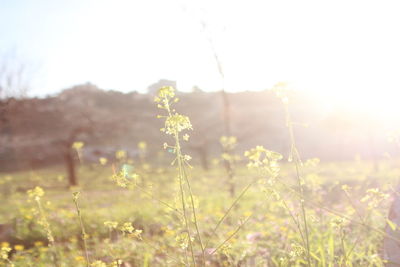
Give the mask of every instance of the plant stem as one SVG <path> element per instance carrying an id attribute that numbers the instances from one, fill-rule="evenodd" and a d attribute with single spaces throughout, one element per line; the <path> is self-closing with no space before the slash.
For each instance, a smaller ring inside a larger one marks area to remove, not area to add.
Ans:
<path id="1" fill-rule="evenodd" d="M 304 203 L 310 207 L 314 208 L 318 208 L 324 210 L 329 213 L 333 214 L 350 222 L 364 227 L 368 229 L 372 230 L 380 234 L 385 237 L 387 237 L 392 240 L 398 242 L 400 245 L 400 239 L 388 234 L 385 232 L 379 229 L 365 223 L 365 221 L 360 221 L 362 222 L 353 219 L 345 215 L 338 211 L 325 207 L 320 203 L 314 203 L 312 202 L 308 201 Z M 281 186 L 282 185 L 295 194 L 300 198 L 301 197 L 297 191 L 289 186 L 281 182 Z"/>
<path id="2" fill-rule="evenodd" d="M 156 198 L 148 191 L 142 187 L 136 184 L 135 183 L 134 187 L 137 188 L 152 199 L 157 201 L 161 204 L 175 212 L 181 215 L 183 214 L 177 209 L 166 202 L 158 198 Z"/>
<path id="3" fill-rule="evenodd" d="M 220 219 L 212 231 L 213 235 L 214 233 L 215 235 L 217 230 L 221 224 L 225 219 L 233 208 L 245 194 L 249 189 L 255 182 L 254 180 L 253 182 L 249 183 L 243 190 L 240 194 L 234 201 L 225 213 Z"/>
<path id="4" fill-rule="evenodd" d="M 229 238 L 227 238 L 217 246 L 217 248 L 213 250 L 210 254 L 211 255 L 212 255 L 216 252 L 234 236 L 235 236 L 238 231 L 244 226 L 251 217 L 253 215 L 251 215 L 247 217 L 238 227 L 232 234 L 227 237 Z"/>
<path id="5" fill-rule="evenodd" d="M 203 265 L 205 265 L 205 250 L 202 241 L 198 225 L 193 195 L 189 180 L 185 168 L 185 162 L 184 157 L 181 150 L 179 132 L 178 127 L 176 124 L 173 134 L 175 141 L 175 147 L 176 159 L 178 163 L 179 175 L 179 186 L 181 198 L 182 205 L 183 215 L 185 226 L 188 236 L 188 241 L 192 259 L 193 265 L 196 266 L 196 261 L 194 253 L 193 243 L 191 239 L 190 228 L 187 213 L 184 188 L 183 184 L 186 182 L 188 188 L 191 205 L 193 215 L 194 223 L 199 240 L 202 252 L 203 261 Z M 164 103 L 169 117 L 173 117 L 168 99 L 166 98 Z"/>
<path id="6" fill-rule="evenodd" d="M 192 261 L 194 266 L 196 266 L 196 262 L 194 254 L 193 246 L 191 238 L 190 229 L 187 214 L 185 196 L 183 185 L 183 181 L 184 177 L 183 172 L 183 166 L 181 150 L 180 146 L 179 135 L 177 130 L 175 130 L 174 136 L 175 142 L 175 146 L 177 159 L 179 172 L 179 186 L 181 198 L 182 210 L 185 226 L 187 233 L 188 237 L 188 241 L 191 254 Z M 172 117 L 171 111 L 169 107 L 169 105 L 166 105 L 167 110 L 170 117 Z"/>
<path id="7" fill-rule="evenodd" d="M 36 201 L 41 219 L 43 225 L 46 231 L 48 242 L 49 240 L 49 246 L 51 246 L 51 253 L 53 257 L 55 265 L 58 266 L 60 266 L 58 256 L 58 252 L 55 246 L 55 241 L 47 219 L 46 215 L 42 206 L 41 203 L 40 199 L 36 199 L 35 201 Z"/>
<path id="8" fill-rule="evenodd" d="M 81 211 L 78 204 L 78 194 L 74 195 L 73 199 L 76 209 L 80 224 L 82 236 L 82 238 L 85 254 L 86 262 L 86 266 L 89 267 L 90 265 L 89 255 L 88 253 L 87 244 L 86 240 L 87 236 L 84 226 L 82 218 Z"/>
<path id="9" fill-rule="evenodd" d="M 183 164 L 182 168 L 185 179 L 186 182 L 189 190 L 189 194 L 191 202 L 192 209 L 193 215 L 194 223 L 199 240 L 200 246 L 202 251 L 203 265 L 205 265 L 205 250 L 200 233 L 195 207 L 193 195 L 191 187 L 186 171 L 185 167 Z"/>
<path id="10" fill-rule="evenodd" d="M 347 266 L 347 255 L 345 247 L 344 240 L 345 236 L 344 235 L 342 226 L 340 226 L 339 231 L 340 235 L 341 243 L 342 248 L 344 257 L 344 266 Z"/>
<path id="11" fill-rule="evenodd" d="M 306 245 L 306 242 L 304 238 L 303 232 L 301 228 L 301 226 L 299 222 L 295 217 L 291 210 L 289 208 L 285 200 L 282 198 L 281 200 L 284 206 L 288 212 L 292 219 L 298 229 L 301 236 L 302 242 L 303 240 L 303 245 Z"/>
<path id="12" fill-rule="evenodd" d="M 291 153 L 290 157 L 294 159 L 295 166 L 296 172 L 296 176 L 301 198 L 300 201 L 301 210 L 304 227 L 304 233 L 306 242 L 307 256 L 307 260 L 308 266 L 311 266 L 311 260 L 309 240 L 309 234 L 307 218 L 306 211 L 304 204 L 304 190 L 299 167 L 301 163 L 300 157 L 297 149 L 294 134 L 293 127 L 293 123 L 291 120 L 290 112 L 289 111 L 287 102 L 284 102 L 286 117 L 287 125 L 289 133 L 291 145 Z"/>

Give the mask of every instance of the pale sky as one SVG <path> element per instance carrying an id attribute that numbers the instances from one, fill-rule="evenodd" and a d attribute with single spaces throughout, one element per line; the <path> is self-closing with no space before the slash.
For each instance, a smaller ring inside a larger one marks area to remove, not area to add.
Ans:
<path id="1" fill-rule="evenodd" d="M 279 81 L 289 82 L 295 88 L 316 91 L 329 97 L 366 101 L 381 101 L 383 106 L 393 105 L 398 106 L 400 86 L 400 2 L 380 0 L 290 1 L 279 0 L 274 1 L 192 0 L 126 0 L 0 0 L 0 52 L 17 51 L 19 59 L 37 68 L 30 95 L 53 94 L 65 88 L 89 81 L 104 89 L 113 89 L 125 92 L 135 90 L 144 92 L 147 86 L 162 78 L 176 80 L 180 90 L 190 90 L 194 84 L 205 90 L 217 90 L 221 88 L 221 82 L 208 38 L 212 39 L 223 66 L 226 78 L 225 86 L 228 91 L 257 90 L 269 88 Z M 206 21 L 208 30 L 204 33 L 200 21 Z"/>

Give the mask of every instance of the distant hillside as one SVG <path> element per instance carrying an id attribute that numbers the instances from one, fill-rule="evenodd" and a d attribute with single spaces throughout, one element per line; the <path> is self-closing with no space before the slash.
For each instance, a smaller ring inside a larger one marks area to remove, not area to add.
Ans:
<path id="1" fill-rule="evenodd" d="M 87 158 L 93 160 L 101 156 L 110 156 L 116 149 L 125 149 L 134 155 L 138 141 L 145 141 L 148 145 L 149 155 L 157 155 L 166 139 L 159 131 L 163 122 L 155 116 L 160 113 L 153 101 L 153 94 L 125 93 L 102 90 L 91 84 L 84 84 L 65 90 L 56 96 L 42 99 L 37 98 L 25 99 L 9 99 L 1 101 L 0 134 L 0 170 L 35 168 L 61 162 L 66 149 L 75 141 L 84 141 Z M 324 114 L 319 103 L 310 96 L 294 92 L 290 110 L 294 120 L 300 124 L 308 124 L 307 128 L 299 125 L 295 130 L 299 148 L 303 157 L 316 157 L 335 160 L 353 159 L 357 154 L 364 158 L 377 159 L 387 152 L 394 153 L 394 149 L 386 140 L 386 134 L 378 121 L 372 121 L 359 115 L 336 110 Z M 285 154 L 289 152 L 287 132 L 282 104 L 272 91 L 267 90 L 260 92 L 228 93 L 231 109 L 231 126 L 233 135 L 237 136 L 239 141 L 238 152 L 259 144 Z M 186 149 L 190 151 L 194 159 L 203 159 L 203 164 L 219 154 L 221 150 L 218 140 L 224 134 L 222 97 L 220 92 L 207 93 L 197 90 L 191 93 L 179 93 L 180 100 L 176 106 L 180 113 L 187 115 L 191 118 L 194 130 Z"/>

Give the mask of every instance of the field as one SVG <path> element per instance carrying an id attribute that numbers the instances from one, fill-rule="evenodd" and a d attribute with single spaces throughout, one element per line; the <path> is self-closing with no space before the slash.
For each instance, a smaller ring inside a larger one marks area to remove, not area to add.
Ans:
<path id="1" fill-rule="evenodd" d="M 66 190 L 62 169 L 51 169 L 34 172 L 17 173 L 2 177 L 2 190 L 1 221 L 14 221 L 16 227 L 9 244 L 1 243 L 16 249 L 11 259 L 16 266 L 54 266 L 51 250 L 57 250 L 60 266 L 86 266 L 80 226 L 72 195 L 76 190 L 80 190 L 79 202 L 87 239 L 87 250 L 92 263 L 99 259 L 108 264 L 119 259 L 133 266 L 180 266 L 187 244 L 178 213 L 162 203 L 167 203 L 173 207 L 179 207 L 179 199 L 176 199 L 176 174 L 173 169 L 149 168 L 141 171 L 140 187 L 118 188 L 110 178 L 112 174 L 111 166 L 80 166 L 81 187 Z M 191 172 L 200 232 L 209 252 L 227 240 L 221 248 L 211 255 L 207 255 L 207 261 L 213 266 L 298 266 L 307 264 L 306 253 L 296 224 L 291 216 L 299 221 L 300 211 L 298 205 L 300 199 L 296 193 L 294 173 L 291 164 L 284 164 L 273 193 L 261 183 L 253 184 L 227 216 L 217 231 L 213 230 L 235 199 L 229 195 L 225 171 L 220 167 L 206 173 L 195 169 Z M 388 202 L 385 196 L 372 194 L 370 199 L 361 202 L 369 188 L 379 188 L 384 192 L 390 192 L 399 170 L 394 163 L 381 163 L 379 171 L 375 171 L 369 162 L 356 162 L 321 164 L 315 166 L 309 161 L 304 169 L 305 196 L 311 255 L 314 266 L 382 266 L 380 253 L 384 236 L 381 232 L 385 227 Z M 54 246 L 49 247 L 45 228 L 38 223 L 38 216 L 35 203 L 29 202 L 26 191 L 37 185 L 43 186 L 46 194 L 40 199 L 55 241 Z M 234 179 L 238 194 L 258 175 L 240 167 Z M 134 228 L 142 230 L 140 237 L 125 235 L 117 229 L 109 229 L 105 224 L 109 220 L 120 224 L 131 222 Z M 200 259 L 201 249 L 195 242 L 195 255 Z M 347 184 L 349 195 L 341 188 Z"/>
<path id="2" fill-rule="evenodd" d="M 360 160 L 337 162 L 322 162 L 318 159 L 302 159 L 296 147 L 292 124 L 288 115 L 288 128 L 292 143 L 292 150 L 288 159 L 261 146 L 240 153 L 234 150 L 237 140 L 233 137 L 221 137 L 222 152 L 208 172 L 191 164 L 191 156 L 184 154 L 185 142 L 189 141 L 190 120 L 173 109 L 172 104 L 177 101 L 172 87 L 161 88 L 156 101 L 164 115 L 158 117 L 165 121 L 165 128 L 160 130 L 170 136 L 173 144 L 164 143 L 164 149 L 170 157 L 171 164 L 156 163 L 146 157 L 146 142 L 138 143 L 139 155 L 130 159 L 125 151 L 118 151 L 113 159 L 99 158 L 99 163 L 88 163 L 81 159 L 77 168 L 78 186 L 69 187 L 63 165 L 44 169 L 1 174 L 0 184 L 2 193 L 0 211 L 1 231 L 1 262 L 6 266 L 253 266 L 384 266 L 383 247 L 384 239 L 398 241 L 386 232 L 388 226 L 394 231 L 398 226 L 387 217 L 400 170 L 396 159 L 373 162 Z M 80 159 L 84 143 L 75 142 L 72 147 Z M 283 104 L 287 106 L 287 99 L 282 98 Z"/>

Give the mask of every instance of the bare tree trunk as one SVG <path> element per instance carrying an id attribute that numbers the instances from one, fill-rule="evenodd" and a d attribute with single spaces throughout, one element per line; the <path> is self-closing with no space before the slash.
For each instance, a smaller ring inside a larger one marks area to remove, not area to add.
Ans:
<path id="1" fill-rule="evenodd" d="M 76 174 L 75 151 L 72 147 L 74 143 L 77 139 L 79 135 L 83 133 L 87 134 L 91 134 L 92 132 L 93 127 L 92 123 L 89 123 L 91 127 L 87 126 L 84 126 L 73 129 L 70 133 L 68 138 L 60 143 L 61 144 L 61 148 L 64 155 L 65 164 L 68 177 L 69 185 L 70 186 L 77 186 L 78 184 L 78 178 Z"/>

